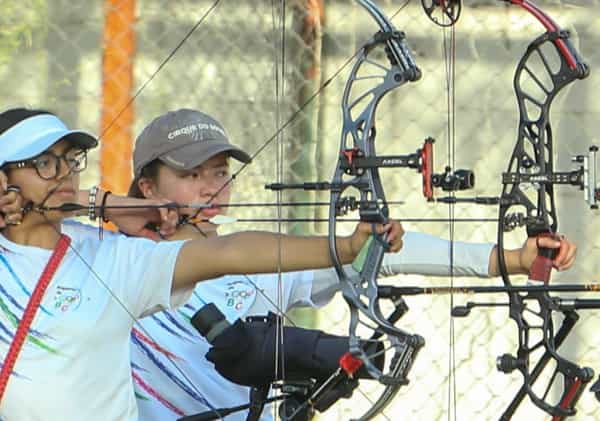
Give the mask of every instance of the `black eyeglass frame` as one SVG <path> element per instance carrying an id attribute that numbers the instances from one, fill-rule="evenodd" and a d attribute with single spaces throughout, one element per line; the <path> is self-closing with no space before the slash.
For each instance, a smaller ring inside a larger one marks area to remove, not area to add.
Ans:
<path id="1" fill-rule="evenodd" d="M 74 147 L 69 149 L 61 155 L 58 155 L 50 151 L 46 151 L 36 157 L 29 159 L 12 163 L 16 168 L 34 168 L 39 177 L 45 180 L 50 180 L 55 179 L 60 172 L 60 161 L 63 160 L 67 166 L 69 172 L 78 173 L 87 168 L 87 149 Z M 54 170 L 51 175 L 42 176 L 43 169 L 40 169 L 40 161 L 44 156 L 49 156 L 54 159 Z M 69 154 L 74 154 L 70 159 L 68 156 Z"/>

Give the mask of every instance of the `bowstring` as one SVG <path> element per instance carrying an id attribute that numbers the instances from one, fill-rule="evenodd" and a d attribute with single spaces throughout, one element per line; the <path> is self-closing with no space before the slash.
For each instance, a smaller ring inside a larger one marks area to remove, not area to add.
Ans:
<path id="1" fill-rule="evenodd" d="M 281 184 L 283 180 L 283 162 L 284 152 L 282 120 L 282 104 L 285 92 L 285 53 L 286 7 L 285 0 L 279 0 L 278 8 L 275 0 L 271 0 L 271 7 L 273 32 L 275 41 L 274 56 L 274 79 L 275 123 L 276 135 L 275 139 L 276 159 L 276 181 Z M 283 313 L 287 313 L 284 309 L 284 287 L 281 267 L 282 259 L 282 249 L 281 245 L 283 226 L 282 205 L 281 207 L 283 191 L 277 190 L 276 195 L 277 208 L 276 206 L 278 240 L 277 263 L 277 291 L 276 298 L 277 306 L 275 352 L 275 378 L 279 378 L 279 370 L 281 362 L 281 381 L 285 383 L 285 369 L 284 324 Z M 285 413 L 285 399 L 282 403 L 276 402 L 272 407 L 274 419 L 276 417 L 280 403 Z"/>
<path id="2" fill-rule="evenodd" d="M 454 170 L 456 169 L 456 118 L 455 85 L 456 43 L 456 23 L 448 27 L 442 27 L 442 52 L 444 61 L 446 102 L 447 112 L 446 126 L 447 146 L 447 165 Z M 448 364 L 448 386 L 447 395 L 448 421 L 457 419 L 457 393 L 456 370 L 456 336 L 454 318 L 451 313 L 454 303 L 454 294 L 451 290 L 449 298 L 449 326 L 448 339 L 449 343 Z M 448 203 L 449 236 L 450 244 L 449 250 L 450 272 L 450 287 L 454 288 L 454 256 L 455 226 L 454 222 L 455 214 L 455 206 L 453 200 Z M 455 190 L 449 192 L 450 197 L 455 198 Z M 444 12 L 443 19 L 449 19 Z"/>

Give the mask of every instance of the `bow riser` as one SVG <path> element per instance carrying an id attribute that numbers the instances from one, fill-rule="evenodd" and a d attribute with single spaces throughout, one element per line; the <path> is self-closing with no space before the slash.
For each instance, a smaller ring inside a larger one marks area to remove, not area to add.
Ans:
<path id="1" fill-rule="evenodd" d="M 377 106 L 386 94 L 410 81 L 407 76 L 421 73 L 417 67 L 405 68 L 399 63 L 415 63 L 404 42 L 404 34 L 394 31 L 390 34 L 379 33 L 362 50 L 352 69 L 343 95 L 342 106 L 344 121 L 340 145 L 340 160 L 352 162 L 352 158 L 375 156 L 375 130 L 374 125 Z M 377 277 L 387 243 L 384 235 L 374 234 L 374 240 L 371 244 L 359 278 L 348 276 L 338 259 L 335 247 L 335 237 L 330 237 L 331 252 L 342 287 L 342 292 L 351 309 L 350 333 L 355 339 L 351 345 L 351 352 L 361 358 L 374 378 L 389 382 L 383 374 L 369 359 L 360 346 L 356 333 L 358 326 L 364 323 L 360 319 L 360 315 L 364 315 L 382 331 L 389 335 L 412 336 L 390 324 L 382 313 L 379 304 Z M 338 165 L 334 174 L 331 184 L 338 187 L 331 192 L 330 223 L 330 233 L 336 233 L 336 212 L 347 188 L 359 190 L 361 200 L 369 204 L 358 207 L 361 220 L 374 223 L 387 223 L 389 211 L 385 199 L 385 194 L 377 168 L 360 168 L 356 170 Z M 382 47 L 390 63 L 386 68 L 369 57 Z M 366 78 L 378 78 L 381 82 L 376 86 L 367 90 L 361 90 L 360 82 Z M 404 45 L 396 51 L 403 55 L 404 59 L 397 62 L 390 54 L 390 43 L 393 39 L 393 45 Z M 358 76 L 365 66 L 372 66 L 379 75 Z M 393 347 L 398 349 L 405 348 L 402 342 L 394 340 Z M 410 339 L 407 343 L 421 344 L 421 340 Z M 408 359 L 413 352 L 404 352 Z"/>
<path id="2" fill-rule="evenodd" d="M 512 289 L 504 256 L 504 233 L 518 227 L 525 226 L 529 237 L 553 236 L 558 226 L 554 189 L 554 184 L 567 184 L 579 187 L 584 193 L 586 202 L 595 210 L 599 196 L 596 184 L 596 146 L 591 147 L 588 156 L 578 155 L 573 161 L 583 164 L 578 170 L 567 172 L 554 172 L 552 128 L 550 122 L 550 107 L 558 93 L 573 81 L 587 77 L 590 71 L 569 40 L 569 33 L 563 30 L 543 11 L 529 0 L 501 0 L 506 3 L 521 7 L 534 17 L 547 31 L 531 43 L 518 64 L 513 81 L 519 109 L 519 124 L 516 144 L 511 155 L 507 171 L 503 173 L 502 194 L 499 200 L 498 253 L 498 266 L 506 288 Z M 558 354 L 557 350 L 570 332 L 577 319 L 576 308 L 598 308 L 597 299 L 571 306 L 562 299 L 550 297 L 547 290 L 540 289 L 527 292 L 508 291 L 509 299 L 508 305 L 510 318 L 516 323 L 518 331 L 518 348 L 515 355 L 505 354 L 497 359 L 498 369 L 506 373 L 518 370 L 523 377 L 523 384 L 500 419 L 510 420 L 523 400 L 527 395 L 535 405 L 553 417 L 553 421 L 558 421 L 575 414 L 575 406 L 586 385 L 593 378 L 593 371 L 565 359 Z M 452 26 L 455 22 L 448 13 L 450 4 L 456 3 L 459 13 L 462 1 L 422 0 L 422 5 L 428 17 L 441 26 Z M 529 279 L 543 282 L 543 288 L 548 287 L 555 251 L 539 246 L 539 253 L 532 266 Z M 470 303 L 453 311 L 453 315 L 462 316 L 468 315 L 472 307 L 497 305 L 491 303 Z M 563 320 L 558 333 L 554 332 L 552 313 L 562 313 Z M 546 380 L 545 389 L 534 388 L 534 383 L 542 378 Z M 532 356 L 541 352 L 541 356 L 532 368 Z M 560 397 L 555 403 L 549 402 L 549 396 Z M 512 208 L 519 208 L 515 214 L 508 214 Z M 549 370 L 545 369 L 551 361 L 554 367 Z M 598 394 L 599 386 L 594 391 Z"/>
<path id="3" fill-rule="evenodd" d="M 404 33 L 397 31 L 376 6 L 368 0 L 358 0 L 359 4 L 368 11 L 377 22 L 381 30 L 360 51 L 346 83 L 342 100 L 343 125 L 340 142 L 339 159 L 331 183 L 329 222 L 329 236 L 330 252 L 340 283 L 343 296 L 350 308 L 349 347 L 351 354 L 360 359 L 371 376 L 385 386 L 381 395 L 358 420 L 367 421 L 381 412 L 395 396 L 401 386 L 408 383 L 407 376 L 417 354 L 424 344 L 424 340 L 418 335 L 413 335 L 393 326 L 397 318 L 393 314 L 403 314 L 406 310 L 400 297 L 388 297 L 380 295 L 377 279 L 384 254 L 388 249 L 386 236 L 374 232 L 363 261 L 355 269 L 359 272 L 358 276 L 349 276 L 337 257 L 335 236 L 336 222 L 346 190 L 357 190 L 363 203 L 358 209 L 361 221 L 373 223 L 388 223 L 389 211 L 377 166 L 367 168 L 353 165 L 355 159 L 376 157 L 375 141 L 376 137 L 375 121 L 377 108 L 381 100 L 391 91 L 409 82 L 419 80 L 421 74 L 406 42 Z M 382 337 L 385 341 L 384 350 L 369 354 L 357 330 L 362 327 L 366 327 L 374 332 L 370 340 Z M 397 308 L 387 319 L 383 314 L 380 305 L 380 299 L 390 299 Z M 389 351 L 392 356 L 387 367 L 379 367 L 373 362 L 377 357 L 385 355 Z M 365 88 L 365 82 L 377 84 L 373 87 Z M 398 313 L 399 307 L 404 309 Z"/>
<path id="4" fill-rule="evenodd" d="M 395 327 L 395 323 L 407 309 L 401 297 L 381 291 L 377 279 L 384 254 L 389 248 L 386 235 L 375 232 L 366 247 L 361 252 L 355 266 L 356 274 L 348 275 L 339 259 L 336 246 L 337 218 L 358 207 L 361 222 L 384 225 L 389 219 L 389 210 L 379 173 L 378 167 L 413 167 L 419 164 L 414 156 L 377 156 L 375 145 L 376 132 L 375 121 L 377 108 L 383 97 L 393 90 L 409 82 L 419 80 L 421 74 L 406 42 L 404 33 L 397 31 L 383 13 L 369 0 L 356 0 L 374 18 L 380 29 L 359 51 L 345 87 L 342 102 L 343 126 L 341 136 L 338 161 L 331 182 L 288 184 L 278 183 L 267 187 L 278 190 L 301 188 L 307 190 L 330 190 L 329 229 L 328 241 L 330 253 L 343 296 L 350 308 L 349 351 L 360 366 L 364 367 L 371 377 L 386 386 L 380 396 L 359 420 L 366 421 L 379 414 L 393 398 L 401 386 L 408 383 L 407 376 L 418 350 L 424 345 L 424 340 L 418 335 L 413 335 Z M 395 307 L 388 318 L 383 315 L 379 304 L 381 299 L 390 300 Z M 351 381 L 357 363 L 352 361 L 348 367 L 342 362 L 340 368 Z M 359 327 L 368 329 L 373 332 L 369 339 L 361 339 L 358 332 Z M 382 349 L 371 350 L 367 344 L 383 344 Z M 344 196 L 347 191 L 358 192 L 359 198 Z M 392 355 L 387 366 L 383 360 L 388 351 Z"/>
<path id="5" fill-rule="evenodd" d="M 356 80 L 362 80 L 357 76 L 364 63 L 371 63 L 368 58 L 369 53 L 373 51 L 375 45 L 369 43 L 363 49 L 352 70 L 343 95 L 342 106 L 344 121 L 340 146 L 340 159 L 352 161 L 353 155 L 370 156 L 375 155 L 375 137 L 374 122 L 377 105 L 388 92 L 406 83 L 405 79 L 393 77 L 399 74 L 395 65 L 388 68 L 379 85 L 359 94 L 355 100 L 351 99 Z M 361 201 L 370 203 L 359 206 L 360 220 L 375 223 L 387 223 L 389 210 L 385 201 L 385 195 L 377 168 L 350 170 L 338 165 L 334 174 L 331 185 L 340 187 L 331 191 L 330 222 L 330 233 L 336 233 L 337 208 L 339 210 L 346 189 L 351 188 L 359 191 Z M 388 329 L 388 333 L 401 333 L 389 325 L 374 302 L 378 302 L 377 283 L 378 269 L 382 261 L 386 242 L 384 236 L 377 235 L 369 251 L 360 279 L 355 281 L 346 273 L 337 256 L 335 236 L 330 236 L 330 248 L 338 276 L 342 282 L 342 290 L 351 307 L 359 308 L 375 323 Z M 359 297 L 370 297 L 366 306 Z M 368 99 L 367 103 L 363 105 L 364 99 Z"/>

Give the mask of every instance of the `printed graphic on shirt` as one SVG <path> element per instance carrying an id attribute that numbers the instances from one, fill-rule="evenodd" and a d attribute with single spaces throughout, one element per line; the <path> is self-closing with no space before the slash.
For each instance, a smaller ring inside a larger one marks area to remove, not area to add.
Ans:
<path id="1" fill-rule="evenodd" d="M 54 304 L 53 306 L 55 310 L 65 313 L 65 312 L 70 311 L 76 310 L 80 306 L 81 302 L 81 290 L 77 288 L 70 288 L 66 287 L 58 286 L 53 300 Z"/>
<path id="2" fill-rule="evenodd" d="M 134 380 L 139 390 L 145 392 L 145 397 L 139 391 L 136 396 L 141 400 L 154 399 L 175 414 L 181 416 L 180 409 L 151 384 L 145 380 L 147 372 L 160 372 L 169 378 L 178 389 L 209 409 L 215 409 L 205 397 L 200 394 L 194 386 L 190 386 L 188 381 L 169 360 L 175 361 L 175 366 L 180 358 L 176 354 L 176 350 L 169 350 L 165 349 L 134 327 L 131 339 L 133 344 L 144 356 L 144 361 L 136 361 L 132 366 Z M 191 324 L 191 319 L 196 312 L 206 304 L 205 297 L 201 297 L 195 290 L 190 300 L 184 305 L 173 311 L 164 311 L 151 316 L 144 321 L 150 333 L 159 329 L 179 339 L 193 343 L 205 340 L 196 331 Z M 244 315 L 253 304 L 256 296 L 255 287 L 245 281 L 231 280 L 227 282 L 215 284 L 214 293 L 221 297 L 217 300 L 224 305 L 221 309 L 231 321 Z M 150 321 L 154 326 L 147 326 Z"/>
<path id="3" fill-rule="evenodd" d="M 254 300 L 256 292 L 253 286 L 249 285 L 246 282 L 238 281 L 228 283 L 225 292 L 225 302 L 227 306 L 239 313 L 245 308 L 249 307 Z"/>

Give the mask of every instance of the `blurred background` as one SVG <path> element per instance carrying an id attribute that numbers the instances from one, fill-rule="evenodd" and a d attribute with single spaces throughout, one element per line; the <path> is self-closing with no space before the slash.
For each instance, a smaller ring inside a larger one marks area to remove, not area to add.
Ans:
<path id="1" fill-rule="evenodd" d="M 187 107 L 207 112 L 222 122 L 234 142 L 253 154 L 269 139 L 276 137 L 237 178 L 232 202 L 276 202 L 277 196 L 263 186 L 278 179 L 289 182 L 327 180 L 333 174 L 342 123 L 340 102 L 351 66 L 343 66 L 378 29 L 372 18 L 351 0 L 226 1 L 182 0 L 0 0 L 0 108 L 26 105 L 52 110 L 72 125 L 101 135 L 101 146 L 93 155 L 82 187 L 101 183 L 115 192 L 125 193 L 131 178 L 131 147 L 136 135 L 151 119 L 169 110 Z M 410 310 L 398 325 L 427 339 L 410 374 L 410 382 L 378 419 L 479 420 L 496 419 L 523 382 L 519 374 L 504 375 L 495 369 L 495 357 L 516 348 L 517 332 L 505 308 L 475 310 L 470 317 L 454 320 L 453 333 L 449 315 L 450 297 L 408 297 Z M 474 170 L 477 186 L 468 195 L 498 196 L 501 180 L 516 139 L 518 112 L 512 85 L 514 71 L 528 44 L 542 32 L 542 27 L 520 8 L 495 0 L 466 0 L 456 31 L 455 76 L 455 166 Z M 421 80 L 392 91 L 380 105 L 377 118 L 378 154 L 406 154 L 415 152 L 429 135 L 436 139 L 435 172 L 441 172 L 448 161 L 447 68 L 443 45 L 451 33 L 434 25 L 423 12 L 420 1 L 381 0 L 377 2 L 398 29 L 406 32 L 407 40 L 424 75 Z M 597 0 L 539 0 L 537 4 L 573 35 L 573 42 L 592 69 L 590 77 L 569 86 L 553 104 L 551 121 L 554 132 L 556 167 L 562 171 L 574 169 L 570 156 L 585 153 L 591 144 L 599 144 L 596 132 L 599 115 L 600 19 Z M 600 271 L 600 236 L 599 211 L 590 211 L 578 189 L 561 185 L 557 190 L 559 229 L 579 245 L 578 262 L 571 271 L 554 275 L 553 282 L 574 283 L 597 282 Z M 382 170 L 387 199 L 406 202 L 391 209 L 395 218 L 445 218 L 449 215 L 448 205 L 426 202 L 421 192 L 421 177 L 413 169 Z M 581 321 L 560 351 L 569 358 L 600 371 L 598 313 L 581 311 Z M 492 222 L 425 223 L 406 221 L 404 227 L 462 241 L 495 242 L 497 226 Z M 346 304 L 338 298 L 321 312 L 295 312 L 299 324 L 316 326 L 329 332 L 345 334 L 348 325 Z M 364 383 L 360 392 L 320 417 L 327 420 L 345 420 L 359 415 L 379 387 Z M 594 420 L 600 418 L 600 403 L 586 390 L 578 406 L 577 420 Z M 496 218 L 497 208 L 463 204 L 453 209 L 456 218 Z M 448 285 L 448 279 L 406 275 L 389 281 L 401 285 Z M 277 208 L 236 208 L 229 213 L 240 218 L 276 218 Z M 327 223 L 283 224 L 283 231 L 301 233 L 327 233 Z M 295 208 L 282 210 L 285 217 L 327 217 L 327 208 Z M 222 233 L 247 229 L 279 230 L 277 223 L 238 223 L 222 227 Z M 514 419 L 543 420 L 549 416 L 525 403 Z M 285 192 L 280 200 L 328 200 L 327 195 Z M 501 285 L 501 279 L 453 279 L 456 285 Z M 520 229 L 509 246 L 518 246 L 526 237 Z M 454 296 L 454 302 L 460 304 L 475 297 Z M 319 94 L 305 107 L 300 107 L 318 90 Z M 278 137 L 277 130 L 295 116 Z"/>

